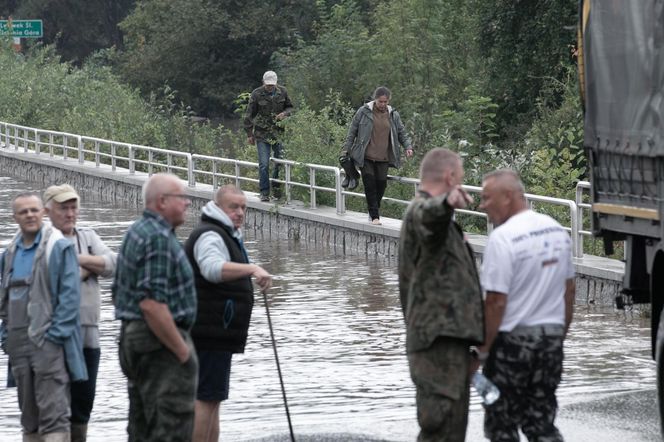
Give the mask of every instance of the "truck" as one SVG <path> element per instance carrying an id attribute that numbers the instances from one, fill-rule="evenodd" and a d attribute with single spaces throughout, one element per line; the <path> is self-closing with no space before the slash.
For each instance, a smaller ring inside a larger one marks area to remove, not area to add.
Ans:
<path id="1" fill-rule="evenodd" d="M 650 304 L 652 355 L 656 363 L 660 425 L 664 419 L 664 260 L 664 0 L 580 0 L 578 56 L 582 101 L 584 108 L 584 146 L 591 184 L 592 226 L 593 234 L 603 239 L 605 253 L 612 254 L 616 241 L 624 241 L 625 269 L 621 296 L 636 304 Z"/>

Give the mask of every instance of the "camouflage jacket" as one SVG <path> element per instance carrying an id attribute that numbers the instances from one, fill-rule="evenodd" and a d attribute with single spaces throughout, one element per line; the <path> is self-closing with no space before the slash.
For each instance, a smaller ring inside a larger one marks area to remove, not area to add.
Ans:
<path id="1" fill-rule="evenodd" d="M 464 239 L 462 229 L 453 221 L 454 209 L 446 203 L 446 194 L 432 198 L 428 193 L 420 191 L 412 201 L 403 220 L 400 237 L 399 258 L 399 283 L 400 295 L 407 331 L 407 353 L 427 349 L 437 337 L 442 336 L 467 340 L 471 344 L 481 344 L 484 339 L 484 307 L 480 283 L 472 249 Z"/>
<path id="2" fill-rule="evenodd" d="M 258 140 L 262 140 L 270 142 L 276 142 L 283 129 L 277 126 L 276 115 L 284 111 L 288 114 L 292 111 L 293 107 L 287 91 L 284 87 L 277 85 L 273 95 L 262 86 L 254 90 L 251 94 L 244 118 L 244 127 L 248 136 L 253 136 Z"/>

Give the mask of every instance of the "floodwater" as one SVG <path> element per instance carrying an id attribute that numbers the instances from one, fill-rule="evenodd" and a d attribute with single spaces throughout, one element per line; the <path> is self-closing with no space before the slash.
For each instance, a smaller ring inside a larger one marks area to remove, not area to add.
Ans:
<path id="1" fill-rule="evenodd" d="M 252 259 L 277 276 L 268 299 L 295 434 L 309 440 L 356 440 L 363 439 L 398 441 L 414 440 L 418 431 L 413 389 L 404 352 L 404 327 L 397 291 L 396 260 L 392 258 L 342 256 L 323 246 L 271 238 L 249 230 L 246 243 Z M 640 441 L 660 440 L 655 408 L 655 371 L 650 357 L 648 320 L 637 314 L 616 313 L 610 308 L 578 306 L 566 350 L 564 379 L 559 391 L 561 429 L 567 440 Z M 221 431 L 223 441 L 285 440 L 288 428 L 263 301 L 257 296 L 246 353 L 233 358 L 230 398 L 221 407 Z M 95 407 L 89 430 L 89 441 L 126 441 L 125 426 L 128 407 L 126 385 L 117 361 L 116 342 L 118 331 L 109 294 L 110 281 L 103 281 L 102 334 L 102 356 Z M 138 208 L 102 203 L 84 192 L 79 225 L 93 226 L 112 249 L 118 249 L 125 230 L 139 214 Z M 37 187 L 11 178 L 0 178 L 0 245 L 5 246 L 17 228 L 12 221 L 9 201 L 15 193 Z M 0 388 L 0 440 L 20 440 L 19 415 L 15 390 Z M 468 440 L 482 440 L 482 409 L 476 396 L 472 397 Z M 6 356 L 0 355 L 0 385 L 6 385 Z M 187 224 L 177 231 L 184 238 L 194 223 L 194 213 Z"/>

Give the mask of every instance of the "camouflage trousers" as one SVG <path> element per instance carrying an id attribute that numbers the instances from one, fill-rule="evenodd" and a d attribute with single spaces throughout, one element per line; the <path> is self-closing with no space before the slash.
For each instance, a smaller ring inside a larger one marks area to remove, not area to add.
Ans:
<path id="1" fill-rule="evenodd" d="M 129 416 L 127 429 L 129 442 L 168 441 L 187 442 L 191 441 L 193 431 L 195 394 L 198 380 L 198 363 L 194 345 L 187 331 L 179 330 L 191 352 L 191 357 L 182 365 L 173 353 L 165 347 L 150 330 L 144 321 L 123 321 L 120 338 L 119 355 L 120 365 L 128 380 L 129 404 Z"/>
<path id="2" fill-rule="evenodd" d="M 464 442 L 468 418 L 469 396 L 469 342 L 457 339 L 439 337 L 427 350 L 409 353 L 408 357 L 411 376 L 416 388 L 417 417 L 421 430 L 417 440 L 421 442 L 427 441 L 446 442 Z"/>
<path id="3" fill-rule="evenodd" d="M 518 429 L 522 431 L 529 441 L 546 442 L 564 441 L 554 423 L 557 410 L 556 390 L 561 380 L 563 357 L 563 327 L 558 325 L 547 325 L 530 327 L 518 327 L 510 333 L 499 333 L 493 345 L 488 359 L 483 370 L 485 375 L 496 384 L 501 393 L 500 398 L 493 404 L 486 407 L 484 427 L 485 436 L 494 442 L 519 442 Z"/>

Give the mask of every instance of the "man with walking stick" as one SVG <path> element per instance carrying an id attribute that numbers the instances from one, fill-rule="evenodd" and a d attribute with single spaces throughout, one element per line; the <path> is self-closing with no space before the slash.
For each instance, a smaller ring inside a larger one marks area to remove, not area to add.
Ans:
<path id="1" fill-rule="evenodd" d="M 199 382 L 195 406 L 194 442 L 218 441 L 219 437 L 219 403 L 228 398 L 231 360 L 233 353 L 243 353 L 246 344 L 250 319 L 254 302 L 252 276 L 264 294 L 272 285 L 272 276 L 261 267 L 250 262 L 243 241 L 242 231 L 246 210 L 246 197 L 241 190 L 231 185 L 225 185 L 218 189 L 213 201 L 208 202 L 202 210 L 201 221 L 191 234 L 185 244 L 185 250 L 193 268 L 198 296 L 198 311 L 192 334 L 199 360 Z"/>

